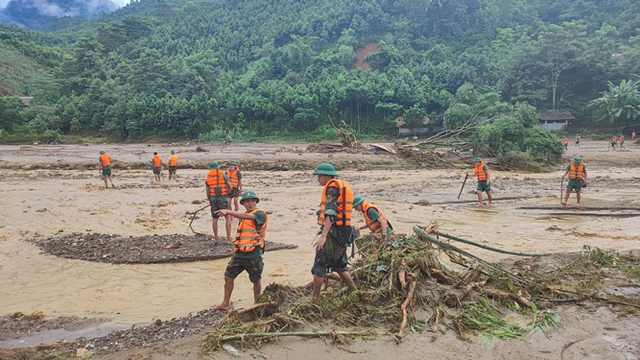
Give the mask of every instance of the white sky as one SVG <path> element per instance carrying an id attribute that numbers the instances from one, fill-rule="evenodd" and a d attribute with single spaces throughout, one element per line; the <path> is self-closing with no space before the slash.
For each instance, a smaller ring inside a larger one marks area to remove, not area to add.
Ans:
<path id="1" fill-rule="evenodd" d="M 121 7 L 129 3 L 130 0 L 110 0 L 115 3 Z M 10 0 L 0 0 L 0 8 L 4 8 Z"/>

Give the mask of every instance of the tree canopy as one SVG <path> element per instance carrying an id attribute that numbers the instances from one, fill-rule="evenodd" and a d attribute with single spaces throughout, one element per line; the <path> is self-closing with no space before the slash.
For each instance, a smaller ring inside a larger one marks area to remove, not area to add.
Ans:
<path id="1" fill-rule="evenodd" d="M 206 139 L 219 138 L 216 134 L 246 131 L 264 136 L 311 133 L 325 125 L 326 116 L 343 120 L 357 132 L 392 134 L 396 116 L 429 117 L 432 123 L 446 128 L 459 126 L 472 116 L 490 118 L 506 114 L 518 103 L 526 103 L 537 109 L 562 107 L 580 115 L 580 122 L 596 121 L 596 117 L 583 109 L 591 101 L 640 70 L 640 5 L 637 1 L 543 0 L 514 1 L 498 0 L 247 0 L 189 1 L 139 0 L 101 18 L 80 22 L 59 20 L 54 31 L 43 33 L 0 25 L 0 51 L 30 58 L 39 68 L 28 70 L 29 78 L 16 81 L 0 94 L 34 96 L 34 117 L 18 108 L 19 117 L 0 123 L 5 131 L 97 132 L 122 139 L 135 139 L 150 135 L 167 135 Z M 6 67 L 0 66 L 0 81 L 8 78 Z M 377 51 L 366 53 L 367 44 L 376 44 Z M 631 113 L 625 113 L 627 124 L 633 120 Z M 368 71 L 354 64 L 366 62 Z"/>

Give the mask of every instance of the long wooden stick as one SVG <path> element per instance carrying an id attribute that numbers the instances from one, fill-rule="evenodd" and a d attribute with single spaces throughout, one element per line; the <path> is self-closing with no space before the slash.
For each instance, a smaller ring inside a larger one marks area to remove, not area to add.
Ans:
<path id="1" fill-rule="evenodd" d="M 192 224 L 195 218 L 197 213 L 205 208 L 210 206 L 211 205 L 206 205 L 202 207 L 194 212 L 190 222 L 188 226 L 188 229 L 192 229 L 190 230 L 197 234 L 203 234 L 197 232 L 192 228 Z M 204 235 L 206 235 L 205 233 Z"/>
<path id="2" fill-rule="evenodd" d="M 562 292 L 574 294 L 583 296 L 590 299 L 598 300 L 614 304 L 617 304 L 631 306 L 636 308 L 640 308 L 640 305 L 626 302 L 608 299 L 603 298 L 599 297 L 594 294 L 587 294 L 568 290 L 560 289 L 550 289 L 550 290 L 558 292 Z"/>
<path id="3" fill-rule="evenodd" d="M 465 177 L 459 193 L 457 199 L 461 199 L 460 198 L 461 195 L 465 185 L 468 178 L 468 174 L 465 174 Z"/>
<path id="4" fill-rule="evenodd" d="M 266 337 L 280 337 L 289 336 L 312 337 L 317 337 L 341 335 L 354 336 L 363 335 L 367 334 L 357 332 L 335 331 L 330 332 L 328 331 L 319 331 L 317 332 L 277 332 L 253 333 L 232 335 L 224 336 L 220 338 L 220 342 L 226 342 L 235 340 L 239 340 L 247 338 Z"/>

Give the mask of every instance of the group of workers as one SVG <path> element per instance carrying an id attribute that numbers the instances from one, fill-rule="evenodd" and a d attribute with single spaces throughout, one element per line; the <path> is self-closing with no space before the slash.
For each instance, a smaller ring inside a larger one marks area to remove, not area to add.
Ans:
<path id="1" fill-rule="evenodd" d="M 614 136 L 613 135 L 611 139 L 610 146 L 612 151 L 616 151 L 616 146 L 618 146 L 618 149 L 621 150 L 624 148 L 624 143 L 625 139 L 624 135 L 621 134 L 619 137 Z"/>
<path id="2" fill-rule="evenodd" d="M 568 145 L 569 141 L 567 137 L 565 135 L 562 140 L 563 145 L 566 152 L 568 149 Z M 575 147 L 580 147 L 580 142 L 581 138 L 580 135 L 576 135 L 575 140 Z"/>
<path id="3" fill-rule="evenodd" d="M 151 161 L 152 165 L 152 171 L 154 175 L 155 182 L 159 183 L 161 181 L 161 177 L 163 165 L 163 161 L 156 151 Z M 168 164 L 167 164 L 169 172 L 169 180 L 177 179 L 176 171 L 177 171 L 178 158 L 174 150 L 171 150 Z"/>
<path id="4" fill-rule="evenodd" d="M 616 147 L 618 147 L 618 150 L 622 150 L 624 147 L 625 138 L 623 134 L 618 135 L 620 136 L 613 135 L 609 144 L 610 151 L 616 151 Z M 566 152 L 568 150 L 568 146 L 569 140 L 565 135 L 562 140 L 563 145 Z M 580 135 L 576 135 L 575 142 L 575 147 L 580 147 Z M 635 130 L 631 132 L 632 140 L 635 140 L 636 136 Z"/>
<path id="5" fill-rule="evenodd" d="M 347 247 L 352 243 L 358 231 L 366 228 L 385 237 L 394 230 L 392 226 L 379 208 L 354 195 L 348 182 L 337 178 L 338 174 L 332 164 L 322 162 L 312 174 L 317 176 L 319 185 L 323 186 L 321 197 L 320 208 L 317 213 L 317 220 L 320 230 L 314 245 L 316 252 L 313 266 L 311 270 L 313 277 L 313 287 L 311 302 L 319 304 L 320 289 L 328 270 L 335 271 L 351 291 L 356 290 L 356 286 L 348 271 Z M 234 243 L 234 252 L 224 274 L 224 293 L 222 302 L 211 310 L 226 310 L 230 308 L 230 301 L 235 279 L 241 272 L 246 270 L 253 285 L 254 301 L 257 302 L 262 289 L 261 280 L 264 265 L 262 260 L 268 223 L 268 218 L 265 211 L 256 205 L 261 201 L 254 191 L 248 190 L 243 192 L 239 203 L 244 206 L 245 211 L 231 210 L 223 198 L 235 190 L 232 180 L 220 170 L 219 163 L 214 161 L 208 164 L 209 171 L 205 180 L 207 195 L 211 205 L 215 241 L 218 242 L 217 231 L 217 218 L 225 216 L 226 224 L 230 224 L 229 217 L 240 219 Z M 364 214 L 365 224 L 358 229 L 352 226 L 352 213 L 354 209 Z M 228 226 L 227 231 L 227 239 L 231 239 Z M 226 164 L 235 167 L 235 162 Z"/>
<path id="6" fill-rule="evenodd" d="M 361 197 L 354 195 L 348 182 L 338 178 L 338 173 L 332 164 L 320 163 L 313 173 L 317 178 L 319 185 L 323 187 L 317 220 L 320 230 L 314 244 L 315 250 L 315 257 L 311 272 L 313 276 L 313 289 L 310 301 L 318 305 L 321 287 L 328 270 L 336 272 L 351 291 L 356 290 L 356 286 L 348 271 L 347 248 L 357 236 L 358 230 L 368 229 L 373 233 L 380 234 L 384 238 L 393 231 L 391 224 L 381 210 Z M 211 310 L 226 310 L 230 308 L 230 301 L 235 279 L 242 272 L 246 270 L 253 285 L 254 301 L 257 302 L 262 289 L 261 281 L 264 264 L 262 260 L 268 223 L 267 213 L 257 206 L 261 200 L 253 190 L 243 191 L 242 175 L 235 160 L 229 160 L 226 171 L 222 171 L 219 163 L 215 161 L 209 163 L 205 183 L 206 196 L 210 203 L 213 230 L 215 243 L 219 243 L 218 228 L 218 219 L 224 216 L 227 239 L 231 242 L 231 217 L 239 220 L 234 243 L 233 255 L 225 270 L 224 277 L 225 281 L 223 301 Z M 587 182 L 587 174 L 585 165 L 577 155 L 567 167 L 562 179 L 569 175 L 570 180 L 562 204 L 566 206 L 571 190 L 576 192 L 578 206 L 580 202 L 580 192 Z M 492 200 L 489 168 L 480 157 L 476 157 L 474 172 L 465 175 L 477 178 L 477 186 L 478 206 L 484 206 L 481 193 L 486 192 L 489 206 Z M 101 150 L 100 159 L 103 180 L 108 188 L 107 179 L 115 187 L 111 178 L 111 157 Z M 356 229 L 352 224 L 352 213 L 354 209 L 363 213 L 365 224 Z M 159 154 L 154 153 L 153 166 L 155 179 L 159 182 L 159 170 L 163 164 Z M 177 157 L 172 149 L 169 164 L 170 179 L 175 177 L 175 170 L 177 166 Z M 245 211 L 239 211 L 238 203 L 244 207 Z"/>

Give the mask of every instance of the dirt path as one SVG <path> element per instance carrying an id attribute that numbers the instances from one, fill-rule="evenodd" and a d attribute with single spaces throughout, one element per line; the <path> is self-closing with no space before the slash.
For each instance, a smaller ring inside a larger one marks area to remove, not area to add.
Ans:
<path id="1" fill-rule="evenodd" d="M 442 231 L 493 246 L 522 251 L 575 251 L 587 246 L 622 251 L 640 248 L 640 187 L 640 150 L 631 143 L 629 151 L 608 153 L 605 143 L 583 141 L 580 149 L 570 147 L 566 158 L 582 154 L 592 183 L 584 192 L 583 206 L 577 209 L 573 195 L 567 207 L 560 206 L 560 177 L 566 164 L 547 174 L 492 172 L 495 202 L 493 207 L 475 208 L 474 182 L 469 180 L 459 202 L 456 198 L 466 170 L 427 170 L 409 166 L 391 155 L 305 153 L 305 144 L 255 144 L 205 145 L 207 152 L 197 152 L 194 145 L 122 145 L 0 146 L 0 242 L 0 282 L 3 290 L 0 306 L 4 314 L 42 312 L 48 316 L 70 316 L 113 319 L 109 327 L 147 326 L 156 320 L 178 318 L 207 309 L 222 298 L 224 259 L 180 264 L 120 265 L 73 260 L 43 254 L 29 239 L 74 233 L 119 234 L 124 237 L 188 234 L 189 213 L 202 206 L 192 202 L 204 200 L 203 165 L 212 160 L 247 162 L 253 170 L 244 170 L 245 188 L 257 191 L 264 209 L 271 211 L 268 240 L 299 247 L 265 254 L 264 284 L 274 282 L 295 286 L 309 283 L 313 252 L 310 244 L 316 232 L 315 215 L 320 190 L 316 180 L 307 169 L 322 161 L 338 163 L 341 177 L 349 181 L 355 192 L 383 209 L 399 233 L 410 233 L 413 225 L 439 221 Z M 406 358 L 422 358 L 426 352 L 444 358 L 556 358 L 638 358 L 640 343 L 627 335 L 637 333 L 637 318 L 619 319 L 603 307 L 585 311 L 578 307 L 569 307 L 559 311 L 565 330 L 551 333 L 551 339 L 534 333 L 522 341 L 500 342 L 489 348 L 480 343 L 466 344 L 443 336 L 434 343 L 428 343 L 417 333 L 400 346 Z M 350 348 L 354 354 L 337 350 L 322 341 L 284 340 L 283 347 L 269 346 L 260 353 L 267 358 L 315 358 L 337 356 L 348 358 L 396 357 L 397 346 L 383 338 L 372 342 L 358 342 Z M 153 151 L 165 153 L 175 149 L 183 165 L 175 182 L 152 183 L 151 171 L 125 165 L 113 170 L 117 189 L 105 189 L 94 166 L 100 149 L 105 149 L 118 162 L 145 166 Z M 200 358 L 198 346 L 203 334 L 196 334 L 165 343 L 113 355 L 106 358 Z M 232 300 L 237 308 L 250 305 L 251 285 L 243 274 L 236 282 Z M 196 231 L 211 234 L 210 217 L 205 213 L 192 224 Z M 462 246 L 487 260 L 497 261 L 504 256 Z"/>

